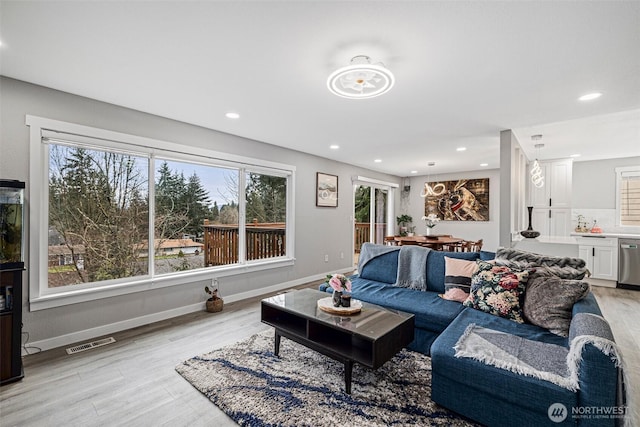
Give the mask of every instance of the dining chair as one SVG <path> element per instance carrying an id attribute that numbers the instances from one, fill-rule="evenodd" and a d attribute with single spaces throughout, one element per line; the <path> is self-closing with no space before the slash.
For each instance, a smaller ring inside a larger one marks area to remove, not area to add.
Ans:
<path id="1" fill-rule="evenodd" d="M 483 244 L 483 239 L 480 239 L 476 241 L 465 241 L 463 242 L 465 247 L 465 252 L 480 252 L 482 248 Z"/>
<path id="2" fill-rule="evenodd" d="M 384 240 L 385 245 L 394 246 L 398 245 L 397 244 L 397 241 L 395 240 L 395 236 L 386 236 L 385 235 Z"/>
<path id="3" fill-rule="evenodd" d="M 465 252 L 466 250 L 465 251 L 464 241 L 459 241 L 461 242 L 452 243 L 444 245 L 442 245 L 442 249 L 443 251 L 454 252 Z"/>

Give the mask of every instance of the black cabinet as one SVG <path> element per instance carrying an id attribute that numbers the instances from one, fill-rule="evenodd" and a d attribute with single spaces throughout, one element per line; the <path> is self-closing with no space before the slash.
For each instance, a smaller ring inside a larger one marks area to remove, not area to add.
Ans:
<path id="1" fill-rule="evenodd" d="M 22 277 L 24 268 L 22 263 L 12 263 L 12 269 L 6 269 L 0 264 L 0 385 L 19 380 L 24 377 L 21 356 L 22 303 Z"/>

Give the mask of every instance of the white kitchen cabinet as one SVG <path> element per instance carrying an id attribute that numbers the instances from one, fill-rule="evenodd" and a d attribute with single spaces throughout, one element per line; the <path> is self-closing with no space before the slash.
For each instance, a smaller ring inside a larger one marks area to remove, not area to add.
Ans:
<path id="1" fill-rule="evenodd" d="M 594 237 L 577 237 L 579 253 L 579 257 L 585 260 L 588 268 L 591 273 L 591 278 L 596 279 L 610 280 L 614 281 L 617 280 L 618 259 L 618 239 L 614 238 L 593 236 Z"/>
<path id="2" fill-rule="evenodd" d="M 571 231 L 571 209 L 557 208 L 534 208 L 532 212 L 532 228 L 545 236 L 568 236 Z"/>
<path id="3" fill-rule="evenodd" d="M 572 159 L 561 159 L 563 160 L 543 161 L 539 162 L 544 178 L 544 185 L 540 188 L 536 187 L 530 183 L 531 201 L 531 205 L 535 208 L 571 208 L 572 179 Z"/>

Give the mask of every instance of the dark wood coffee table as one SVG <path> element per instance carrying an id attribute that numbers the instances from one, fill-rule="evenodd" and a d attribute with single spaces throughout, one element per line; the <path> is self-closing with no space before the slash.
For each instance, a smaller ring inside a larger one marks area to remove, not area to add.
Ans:
<path id="1" fill-rule="evenodd" d="M 352 371 L 354 362 L 376 370 L 414 340 L 414 315 L 363 302 L 361 313 L 348 316 L 335 315 L 324 312 L 318 308 L 317 301 L 322 298 L 330 297 L 330 294 L 310 289 L 304 289 L 285 293 L 264 299 L 261 303 L 261 321 L 275 328 L 275 343 L 274 354 L 279 355 L 280 340 L 283 336 L 334 359 L 344 364 L 345 392 L 350 395 Z"/>

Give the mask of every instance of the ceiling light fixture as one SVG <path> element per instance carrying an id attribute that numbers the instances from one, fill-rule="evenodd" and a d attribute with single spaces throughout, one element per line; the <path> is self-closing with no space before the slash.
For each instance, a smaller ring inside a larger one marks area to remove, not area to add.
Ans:
<path id="1" fill-rule="evenodd" d="M 487 167 L 488 165 L 488 163 L 481 163 L 480 166 L 483 167 Z"/>
<path id="2" fill-rule="evenodd" d="M 599 92 L 596 92 L 592 93 L 586 94 L 578 98 L 581 101 L 587 101 L 596 99 L 603 95 Z"/>
<path id="3" fill-rule="evenodd" d="M 576 158 L 581 156 L 581 154 L 571 154 L 570 157 L 572 158 Z"/>
<path id="4" fill-rule="evenodd" d="M 530 170 L 531 180 L 533 184 L 536 188 L 542 188 L 544 185 L 544 177 L 542 173 L 542 169 L 539 164 L 537 157 L 538 157 L 539 149 L 543 148 L 545 144 L 539 143 L 534 145 L 536 152 L 536 158 Z M 542 138 L 542 134 L 532 135 L 531 138 L 534 141 L 540 141 Z"/>
<path id="5" fill-rule="evenodd" d="M 341 97 L 353 99 L 365 99 L 379 96 L 389 91 L 394 85 L 395 79 L 392 73 L 381 63 L 372 64 L 370 57 L 363 55 L 359 55 L 352 58 L 350 65 L 340 68 L 329 75 L 327 82 L 328 89 L 334 94 Z"/>
<path id="6" fill-rule="evenodd" d="M 444 185 L 440 183 L 436 184 L 433 188 L 430 185 L 430 169 L 435 166 L 436 162 L 430 161 L 432 162 L 428 162 L 429 170 L 427 176 L 427 182 L 425 182 L 424 187 L 420 194 L 421 198 L 425 198 L 428 196 L 438 195 L 442 194 L 442 190 L 444 190 Z"/>
<path id="7" fill-rule="evenodd" d="M 375 159 L 374 162 L 376 163 L 380 163 L 383 161 L 380 159 Z"/>
<path id="8" fill-rule="evenodd" d="M 226 117 L 230 119 L 237 119 L 241 116 L 237 113 L 233 112 L 229 112 L 225 114 Z"/>
<path id="9" fill-rule="evenodd" d="M 459 147 L 455 149 L 457 150 L 455 151 L 461 152 L 466 151 L 467 148 L 465 147 Z"/>
<path id="10" fill-rule="evenodd" d="M 333 150 L 336 150 L 340 148 L 339 145 L 333 144 L 334 145 L 330 145 L 329 148 Z"/>

